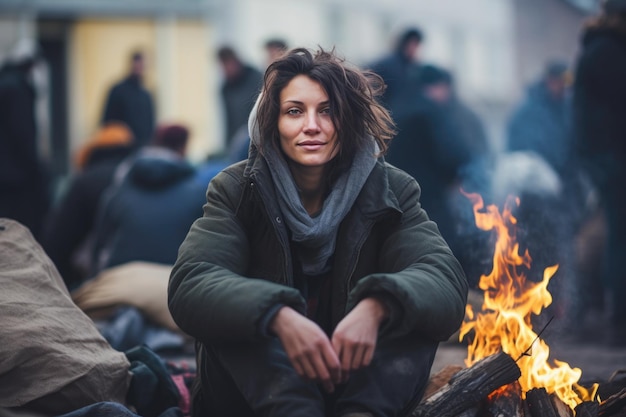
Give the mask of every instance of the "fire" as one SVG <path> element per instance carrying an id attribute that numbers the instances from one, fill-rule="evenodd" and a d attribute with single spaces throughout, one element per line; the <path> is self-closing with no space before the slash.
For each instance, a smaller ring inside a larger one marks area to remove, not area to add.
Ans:
<path id="1" fill-rule="evenodd" d="M 476 226 L 485 231 L 493 230 L 497 238 L 493 258 L 493 268 L 489 275 L 482 275 L 478 287 L 485 293 L 481 312 L 474 312 L 469 304 L 466 309 L 466 318 L 460 330 L 460 340 L 472 332 L 466 365 L 470 366 L 479 360 L 502 350 L 516 360 L 521 370 L 522 375 L 519 381 L 523 392 L 542 387 L 550 394 L 555 394 L 565 403 L 573 409 L 589 396 L 588 392 L 577 384 L 583 372 L 578 368 L 572 368 L 566 363 L 556 360 L 549 364 L 549 346 L 532 330 L 531 315 L 538 315 L 541 311 L 552 303 L 552 297 L 547 288 L 549 282 L 558 269 L 558 265 L 545 268 L 541 282 L 535 282 L 527 279 L 524 273 L 518 271 L 530 267 L 532 259 L 527 250 L 523 254 L 519 254 L 519 245 L 516 241 L 516 225 L 517 221 L 512 212 L 513 208 L 519 205 L 519 199 L 509 197 L 501 214 L 495 205 L 484 206 L 482 198 L 476 194 L 465 194 L 472 202 Z"/>

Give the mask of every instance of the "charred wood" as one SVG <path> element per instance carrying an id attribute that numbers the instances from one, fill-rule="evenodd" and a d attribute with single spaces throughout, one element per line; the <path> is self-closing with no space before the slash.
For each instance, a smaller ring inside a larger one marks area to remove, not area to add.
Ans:
<path id="1" fill-rule="evenodd" d="M 454 417 L 476 405 L 496 389 L 515 381 L 521 376 L 521 372 L 515 361 L 507 353 L 502 352 L 488 356 L 470 367 L 457 372 L 448 383 L 417 406 L 410 415 L 414 417 Z"/>
<path id="2" fill-rule="evenodd" d="M 488 399 L 485 403 L 484 410 L 481 416 L 488 417 L 525 417 L 525 415 L 521 393 L 522 393 L 520 384 L 516 381 L 499 389 L 490 395 Z"/>
<path id="3" fill-rule="evenodd" d="M 475 417 L 479 416 L 479 411 L 478 407 L 472 407 L 454 417 Z"/>
<path id="4" fill-rule="evenodd" d="M 605 417 L 612 416 L 619 412 L 626 407 L 626 387 L 617 393 L 613 395 L 606 400 L 601 402 L 598 415 L 601 417 Z"/>
<path id="5" fill-rule="evenodd" d="M 573 413 L 571 408 L 566 404 L 555 394 L 551 394 L 550 399 L 552 403 L 553 408 L 557 416 L 562 417 L 573 417 Z"/>
<path id="6" fill-rule="evenodd" d="M 599 411 L 599 403 L 594 401 L 586 401 L 579 404 L 575 409 L 576 417 L 598 417 Z"/>
<path id="7" fill-rule="evenodd" d="M 552 402 L 545 388 L 533 388 L 527 392 L 526 396 L 526 400 L 532 417 L 559 417 L 553 407 Z"/>
<path id="8" fill-rule="evenodd" d="M 452 377 L 457 373 L 463 369 L 463 367 L 456 365 L 448 365 L 438 372 L 430 377 L 429 382 L 427 386 L 424 394 L 422 399 L 427 399 L 434 393 L 440 389 L 449 382 Z"/>
<path id="9" fill-rule="evenodd" d="M 617 370 L 611 377 L 608 381 L 593 381 L 599 383 L 597 394 L 601 399 L 607 399 L 623 390 L 626 386 L 626 376 L 622 376 Z M 590 387 L 593 384 L 589 384 Z"/>

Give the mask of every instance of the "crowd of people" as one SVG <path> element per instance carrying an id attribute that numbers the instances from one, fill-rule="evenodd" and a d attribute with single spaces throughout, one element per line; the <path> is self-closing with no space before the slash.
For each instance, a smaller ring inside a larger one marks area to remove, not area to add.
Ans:
<path id="1" fill-rule="evenodd" d="M 582 31 L 580 56 L 571 63 L 550 61 L 511 112 L 504 134 L 504 151 L 496 153 L 481 116 L 460 96 L 452 71 L 421 58 L 425 34 L 417 27 L 407 29 L 387 56 L 359 66 L 347 62 L 333 50 L 290 48 L 281 38 L 266 41 L 267 67 L 256 69 L 227 44 L 214 51 L 224 77 L 220 95 L 224 119 L 224 150 L 201 165 L 192 165 L 186 153 L 191 132 L 185 124 L 159 122 L 153 96 L 144 85 L 145 58 L 139 50 L 130 57 L 128 74 L 104 96 L 100 125 L 75 156 L 73 173 L 56 198 L 37 147 L 34 96 L 29 73 L 41 56 L 36 49 L 18 49 L 0 70 L 0 245 L 1 315 L 15 317 L 0 326 L 5 357 L 20 359 L 0 362 L 0 412 L 45 416 L 64 416 L 294 415 L 359 417 L 406 415 L 422 398 L 437 347 L 459 329 L 468 295 L 491 267 L 492 235 L 476 230 L 466 192 L 479 192 L 487 202 L 500 204 L 509 193 L 518 196 L 519 246 L 530 251 L 533 261 L 527 277 L 541 281 L 545 266 L 561 265 L 553 282 L 554 314 L 580 321 L 591 308 L 609 314 L 608 343 L 626 347 L 626 278 L 619 263 L 626 250 L 624 177 L 626 93 L 622 79 L 626 71 L 626 1 L 610 0 Z M 17 395 L 3 379 L 9 375 L 28 375 L 29 387 Z M 77 358 L 48 370 L 41 360 L 61 352 Z M 36 307 L 23 338 L 26 314 L 10 302 L 16 297 Z M 195 356 L 186 380 L 169 359 Z M 37 371 L 47 383 L 31 384 Z M 34 356 L 25 357 L 25 346 L 33 347 Z"/>

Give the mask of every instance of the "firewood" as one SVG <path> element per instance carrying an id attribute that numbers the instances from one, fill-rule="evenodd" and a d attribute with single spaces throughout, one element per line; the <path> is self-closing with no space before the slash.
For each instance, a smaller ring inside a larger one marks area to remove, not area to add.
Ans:
<path id="1" fill-rule="evenodd" d="M 498 390 L 489 396 L 489 398 L 484 407 L 484 414 L 480 415 L 492 416 L 496 417 L 500 416 L 513 417 L 525 417 L 521 392 L 521 385 L 516 381 Z"/>
<path id="2" fill-rule="evenodd" d="M 451 378 L 457 373 L 463 369 L 463 367 L 456 365 L 448 365 L 438 372 L 430 377 L 429 382 L 424 393 L 423 400 L 429 397 L 450 381 Z"/>
<path id="3" fill-rule="evenodd" d="M 566 404 L 555 394 L 551 394 L 550 399 L 552 403 L 553 408 L 557 416 L 562 417 L 573 417 L 573 412 L 571 408 Z"/>
<path id="4" fill-rule="evenodd" d="M 515 381 L 521 376 L 521 372 L 515 361 L 507 354 L 502 351 L 480 360 L 470 367 L 462 370 L 455 374 L 447 384 L 417 406 L 411 413 L 411 417 L 454 417 L 476 405 L 496 389 Z"/>
<path id="5" fill-rule="evenodd" d="M 454 417 L 477 417 L 479 412 L 479 411 L 478 407 L 472 407 L 464 411 L 456 416 Z"/>
<path id="6" fill-rule="evenodd" d="M 553 407 L 552 402 L 545 388 L 533 388 L 527 392 L 526 396 L 526 400 L 532 417 L 559 417 Z"/>
<path id="7" fill-rule="evenodd" d="M 599 403 L 595 401 L 586 401 L 579 404 L 575 409 L 575 413 L 576 417 L 598 417 L 599 411 Z"/>
<path id="8" fill-rule="evenodd" d="M 626 387 L 619 392 L 611 396 L 600 404 L 598 416 L 605 417 L 612 416 L 621 410 L 626 406 Z"/>

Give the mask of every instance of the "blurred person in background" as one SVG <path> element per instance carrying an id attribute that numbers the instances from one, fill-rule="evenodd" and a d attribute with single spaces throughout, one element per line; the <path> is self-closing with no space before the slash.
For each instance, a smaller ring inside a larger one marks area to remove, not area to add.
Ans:
<path id="1" fill-rule="evenodd" d="M 231 47 L 225 46 L 220 48 L 217 55 L 221 65 L 224 76 L 224 81 L 220 90 L 225 118 L 226 128 L 225 150 L 214 155 L 210 155 L 198 168 L 198 180 L 206 185 L 216 174 L 229 165 L 247 158 L 250 139 L 246 125 L 247 119 L 241 115 L 249 113 L 261 89 L 262 77 L 261 72 L 255 68 L 243 62 Z M 264 48 L 268 55 L 268 61 L 271 53 L 277 53 L 283 44 L 281 40 L 270 40 L 264 44 Z"/>
<path id="2" fill-rule="evenodd" d="M 283 55 L 288 51 L 288 46 L 285 40 L 278 38 L 269 38 L 264 44 L 265 54 L 266 52 L 267 65 L 269 65 L 274 61 L 279 58 Z"/>
<path id="3" fill-rule="evenodd" d="M 529 180 L 518 189 L 510 189 L 511 193 L 521 198 L 516 214 L 519 228 L 518 240 L 522 251 L 528 249 L 534 260 L 528 274 L 533 281 L 542 281 L 544 268 L 559 263 L 559 269 L 550 282 L 550 290 L 555 298 L 549 309 L 557 318 L 567 319 L 572 307 L 568 305 L 572 300 L 577 284 L 574 250 L 574 239 L 586 215 L 584 188 L 580 170 L 575 153 L 572 123 L 571 81 L 573 76 L 566 63 L 558 60 L 551 60 L 546 63 L 545 68 L 536 81 L 529 86 L 526 95 L 511 114 L 507 127 L 507 139 L 504 158 L 516 159 L 520 163 L 526 162 L 535 175 L 544 172 L 544 181 Z M 524 172 L 511 170 L 511 175 L 522 178 Z M 549 178 L 553 178 L 555 187 L 551 189 L 544 186 L 550 183 Z M 509 169 L 517 165 L 511 161 Z"/>
<path id="4" fill-rule="evenodd" d="M 247 129 L 242 129 L 235 137 L 231 143 L 226 162 L 234 163 L 246 159 L 248 156 L 248 150 L 250 142 L 250 138 L 247 132 Z M 264 43 L 264 49 L 266 54 L 267 64 L 268 65 L 286 53 L 288 49 L 286 42 L 279 38 L 271 38 Z M 225 167 L 223 165 L 219 170 Z"/>
<path id="5" fill-rule="evenodd" d="M 126 303 L 137 301 L 154 291 L 153 297 L 143 304 L 144 310 L 134 305 L 122 306 L 100 326 L 102 332 L 114 348 L 122 350 L 144 343 L 154 350 L 173 349 L 184 349 L 184 341 L 176 331 L 176 327 L 167 316 L 154 327 L 145 312 L 151 309 L 167 312 L 166 295 L 166 286 L 171 268 L 176 260 L 178 249 L 194 220 L 202 215 L 202 206 L 205 201 L 206 184 L 197 182 L 195 169 L 186 158 L 189 131 L 185 126 L 177 124 L 163 124 L 157 128 L 154 139 L 130 159 L 119 165 L 113 182 L 101 199 L 96 221 L 91 264 L 93 268 L 89 276 L 97 282 L 88 281 L 76 290 L 82 300 L 76 304 L 96 304 L 98 295 L 122 292 Z M 84 297 L 97 298 L 87 302 Z"/>
<path id="6" fill-rule="evenodd" d="M 436 222 L 441 233 L 463 265 L 471 285 L 475 285 L 484 265 L 477 264 L 478 257 L 468 255 L 467 250 L 477 251 L 479 246 L 474 238 L 474 222 L 466 220 L 468 215 L 473 217 L 471 202 L 459 192 L 462 186 L 468 191 L 484 193 L 487 188 L 485 179 L 490 158 L 490 151 L 486 134 L 482 121 L 468 106 L 461 101 L 454 87 L 453 78 L 449 71 L 427 63 L 421 69 L 421 91 L 418 106 L 397 121 L 398 133 L 390 145 L 386 159 L 390 163 L 405 171 L 417 180 L 421 188 L 420 202 L 432 220 Z"/>
<path id="7" fill-rule="evenodd" d="M 460 154 L 454 158 L 459 160 L 460 166 L 488 159 L 491 154 L 489 143 L 483 122 L 476 112 L 471 109 L 459 96 L 456 90 L 453 77 L 449 70 L 428 64 L 423 66 L 421 78 L 423 95 L 436 107 L 437 113 L 441 118 L 441 122 L 438 126 L 442 138 L 447 138 L 454 146 L 449 150 Z M 446 146 L 445 142 L 440 145 Z"/>
<path id="8" fill-rule="evenodd" d="M 182 330 L 196 338 L 198 373 L 193 401 L 193 415 L 282 416 L 394 416 L 410 412 L 423 396 L 439 341 L 445 340 L 461 325 L 468 288 L 462 268 L 420 204 L 418 183 L 407 174 L 385 163 L 382 157 L 394 132 L 394 124 L 387 110 L 376 100 L 383 88 L 382 79 L 373 72 L 362 72 L 331 52 L 294 49 L 270 65 L 265 74 L 265 87 L 249 117 L 251 142 L 249 158 L 222 171 L 210 182 L 203 217 L 195 222 L 180 249 L 169 283 L 169 309 Z"/>
<path id="9" fill-rule="evenodd" d="M 103 114 L 101 120 L 102 124 L 113 121 L 121 122 L 127 125 L 133 133 L 135 148 L 141 147 L 151 140 L 155 127 L 155 110 L 152 95 L 144 86 L 145 64 L 145 57 L 142 51 L 133 52 L 130 58 L 130 67 L 128 75 L 121 81 L 110 88 L 106 99 Z"/>
<path id="10" fill-rule="evenodd" d="M 51 203 L 51 187 L 47 177 L 48 171 L 39 151 L 35 104 L 37 92 L 33 80 L 33 72 L 41 57 L 36 44 L 32 39 L 24 38 L 18 41 L 9 52 L 6 61 L 0 69 L 0 216 L 13 219 L 28 227 L 35 237 L 39 240 L 44 220 Z"/>
<path id="11" fill-rule="evenodd" d="M 233 148 L 239 145 L 242 137 L 247 137 L 246 125 L 247 121 L 247 116 L 252 108 L 262 86 L 262 73 L 251 65 L 243 62 L 235 50 L 229 46 L 221 46 L 216 53 L 222 69 L 224 80 L 220 89 L 225 119 L 225 148 L 227 154 L 231 153 Z"/>
<path id="12" fill-rule="evenodd" d="M 186 158 L 186 153 L 189 131 L 185 126 L 176 124 L 164 124 L 158 128 L 153 139 L 148 146 L 136 153 L 134 157 L 118 167 L 113 183 L 106 191 L 101 201 L 98 213 L 92 264 L 94 268 L 92 275 L 104 269 L 132 261 L 144 261 L 172 265 L 176 259 L 178 248 L 194 220 L 202 214 L 206 184 L 200 184 L 195 179 L 195 169 Z"/>
<path id="13" fill-rule="evenodd" d="M 91 269 L 89 256 L 94 232 L 96 215 L 102 195 L 107 187 L 112 183 L 115 171 L 120 163 L 131 155 L 134 150 L 132 133 L 126 125 L 120 122 L 108 122 L 97 130 L 92 139 L 80 149 L 75 158 L 75 173 L 69 178 L 69 183 L 62 193 L 47 219 L 41 241 L 43 247 L 59 271 L 70 291 L 88 278 Z"/>
<path id="14" fill-rule="evenodd" d="M 552 61 L 547 64 L 545 69 L 537 81 L 531 84 L 524 99 L 520 102 L 511 115 L 507 127 L 507 151 L 533 151 L 542 157 L 561 176 L 566 177 L 570 172 L 573 153 L 571 129 L 571 92 L 570 85 L 572 77 L 566 63 L 559 61 Z"/>
<path id="15" fill-rule="evenodd" d="M 597 190 L 606 221 L 605 268 L 600 274 L 602 283 L 595 281 L 595 285 L 603 285 L 609 289 L 608 308 L 610 315 L 610 326 L 609 343 L 626 347 L 626 270 L 623 264 L 626 254 L 626 138 L 626 0 L 608 0 L 603 3 L 602 12 L 590 20 L 583 29 L 581 39 L 581 52 L 577 62 L 574 89 L 574 115 L 578 152 L 584 166 Z"/>
<path id="16" fill-rule="evenodd" d="M 381 99 L 382 103 L 389 109 L 394 120 L 398 120 L 414 110 L 416 106 L 420 105 L 419 101 L 423 92 L 421 78 L 422 62 L 420 54 L 424 38 L 423 32 L 418 27 L 411 27 L 402 32 L 392 52 L 377 61 L 370 64 L 369 68 L 382 77 L 387 87 Z"/>
<path id="17" fill-rule="evenodd" d="M 480 275 L 489 272 L 484 262 L 490 258 L 487 238 L 487 234 L 476 229 L 473 219 L 473 209 L 470 201 L 461 191 L 480 194 L 484 198 L 488 198 L 490 190 L 488 177 L 494 161 L 494 155 L 489 142 L 484 124 L 478 114 L 461 99 L 456 89 L 453 76 L 448 70 L 428 64 L 423 67 L 421 76 L 424 96 L 434 106 L 432 116 L 434 124 L 434 136 L 437 159 L 441 165 L 438 171 L 446 184 L 441 190 L 443 194 L 439 209 L 431 208 L 432 216 L 440 225 L 440 230 L 464 268 L 471 286 L 475 286 Z"/>

